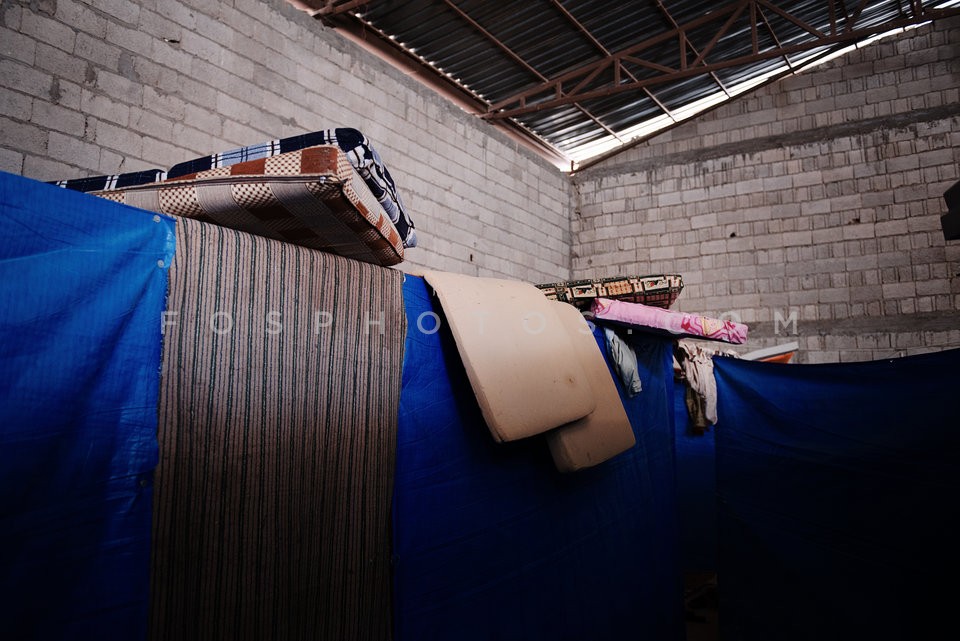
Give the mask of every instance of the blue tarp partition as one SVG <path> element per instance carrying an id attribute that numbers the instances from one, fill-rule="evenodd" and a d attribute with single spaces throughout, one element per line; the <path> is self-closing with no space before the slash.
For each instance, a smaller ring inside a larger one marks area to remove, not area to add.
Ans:
<path id="1" fill-rule="evenodd" d="M 734 640 L 935 639 L 953 635 L 956 622 L 960 551 L 956 531 L 960 513 L 960 420 L 957 408 L 960 350 L 893 360 L 837 365 L 781 365 L 716 358 L 720 421 L 716 429 L 719 512 L 719 586 L 721 631 L 723 639 Z"/>
<path id="2" fill-rule="evenodd" d="M 674 385 L 675 442 L 677 477 L 677 499 L 680 529 L 679 537 L 682 571 L 696 573 L 717 572 L 717 506 L 716 499 L 715 428 L 711 428 L 702 433 L 696 433 L 690 428 L 688 411 L 685 401 L 686 384 L 677 381 Z"/>
<path id="3" fill-rule="evenodd" d="M 422 279 L 408 276 L 404 289 L 408 325 L 398 438 L 394 511 L 395 641 L 534 639 L 582 641 L 637 639 L 675 640 L 683 636 L 681 576 L 678 559 L 673 450 L 671 341 L 658 338 L 635 339 L 644 392 L 624 402 L 638 441 L 633 449 L 597 467 L 567 475 L 556 472 L 543 438 L 496 445 L 483 421 L 449 331 L 442 325 L 437 332 L 430 311 L 439 314 Z M 602 349 L 602 334 L 595 335 Z"/>
<path id="4" fill-rule="evenodd" d="M 160 319 L 167 287 L 167 268 L 173 256 L 174 228 L 171 219 L 0 172 L 0 449 L 0 636 L 9 639 L 99 639 L 135 640 L 145 638 L 149 587 L 152 472 L 157 462 L 157 404 L 161 350 Z"/>

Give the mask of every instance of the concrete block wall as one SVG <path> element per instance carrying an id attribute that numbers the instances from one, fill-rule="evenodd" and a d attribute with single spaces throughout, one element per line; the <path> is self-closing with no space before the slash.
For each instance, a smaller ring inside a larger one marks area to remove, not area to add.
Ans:
<path id="1" fill-rule="evenodd" d="M 953 18 L 868 45 L 820 67 L 762 88 L 574 176 L 573 271 L 576 277 L 665 272 L 683 274 L 686 285 L 676 308 L 741 319 L 751 325 L 750 349 L 798 340 L 801 362 L 866 360 L 960 346 L 960 242 L 945 243 L 938 218 L 946 211 L 941 195 L 960 178 L 960 20 Z"/>
<path id="2" fill-rule="evenodd" d="M 417 226 L 422 246 L 408 251 L 404 269 L 433 268 L 478 275 L 549 281 L 569 277 L 569 182 L 562 172 L 476 117 L 472 117 L 281 0 L 4 0 L 0 5 L 0 169 L 42 180 L 50 180 L 167 167 L 180 161 L 221 150 L 330 127 L 351 126 L 362 130 L 375 144 L 394 175 Z"/>

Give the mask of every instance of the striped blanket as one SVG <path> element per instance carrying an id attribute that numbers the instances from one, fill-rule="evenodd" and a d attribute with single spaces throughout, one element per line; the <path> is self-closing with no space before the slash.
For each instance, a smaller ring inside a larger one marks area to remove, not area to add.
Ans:
<path id="1" fill-rule="evenodd" d="M 150 627 L 152 640 L 227 639 L 388 639 L 390 634 L 390 506 L 405 324 L 399 272 L 183 218 L 177 224 L 177 246 L 164 325 L 163 365 L 159 413 L 160 460 L 155 485 Z"/>

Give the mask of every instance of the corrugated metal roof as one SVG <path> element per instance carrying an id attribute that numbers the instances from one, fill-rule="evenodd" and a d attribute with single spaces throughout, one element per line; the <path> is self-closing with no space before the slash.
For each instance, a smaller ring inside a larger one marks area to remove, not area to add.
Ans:
<path id="1" fill-rule="evenodd" d="M 366 29 L 398 45 L 487 107 L 482 117 L 514 127 L 570 159 L 581 160 L 628 143 L 656 123 L 675 123 L 677 110 L 689 117 L 692 105 L 714 105 L 749 86 L 790 73 L 795 61 L 809 62 L 883 31 L 959 12 L 960 0 L 740 0 L 718 3 L 695 0 L 528 0 L 509 2 L 467 0 L 289 0 L 313 8 L 315 14 L 334 26 Z"/>

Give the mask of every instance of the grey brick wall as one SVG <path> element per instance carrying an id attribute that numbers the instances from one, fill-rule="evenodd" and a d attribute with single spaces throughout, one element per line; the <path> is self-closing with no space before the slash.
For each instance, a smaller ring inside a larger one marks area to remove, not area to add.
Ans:
<path id="1" fill-rule="evenodd" d="M 167 166 L 195 155 L 327 127 L 354 126 L 368 133 L 394 171 L 420 231 L 422 247 L 409 251 L 405 270 L 431 268 L 536 281 L 629 273 L 678 272 L 688 284 L 677 306 L 683 310 L 736 315 L 752 325 L 751 348 L 798 338 L 805 362 L 875 358 L 960 346 L 960 245 L 944 243 L 939 227 L 943 191 L 960 176 L 960 21 L 945 21 L 863 48 L 817 69 L 763 88 L 576 175 L 572 183 L 551 165 L 280 0 L 236 0 L 230 3 L 199 0 L 6 0 L 0 3 L 0 169 L 44 180 Z"/>
<path id="2" fill-rule="evenodd" d="M 577 201 L 573 218 L 573 270 L 576 277 L 622 273 L 682 273 L 687 286 L 678 302 L 678 309 L 740 318 L 752 326 L 750 348 L 798 340 L 802 350 L 798 360 L 808 362 L 864 360 L 960 346 L 960 242 L 944 243 L 938 217 L 946 211 L 941 194 L 960 177 L 960 20 L 952 19 L 856 50 L 821 67 L 765 87 L 575 175 Z"/>
<path id="3" fill-rule="evenodd" d="M 0 169 L 44 181 L 169 166 L 179 161 L 220 150 L 329 127 L 352 126 L 362 130 L 374 142 L 394 174 L 418 227 L 422 247 L 410 250 L 404 269 L 434 268 L 480 275 L 516 277 L 540 282 L 569 276 L 569 182 L 558 170 L 479 119 L 469 116 L 395 69 L 348 42 L 281 0 L 162 0 L 56 0 L 6 1 L 0 3 Z"/>

